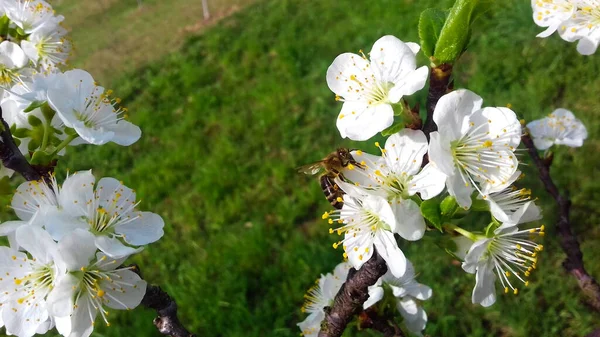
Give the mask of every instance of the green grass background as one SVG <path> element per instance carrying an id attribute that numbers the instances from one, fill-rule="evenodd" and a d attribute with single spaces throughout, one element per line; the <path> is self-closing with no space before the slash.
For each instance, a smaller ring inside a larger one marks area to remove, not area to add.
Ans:
<path id="1" fill-rule="evenodd" d="M 334 123 L 340 107 L 325 83 L 325 70 L 339 53 L 370 49 L 375 39 L 390 33 L 405 41 L 418 41 L 417 24 L 420 11 L 429 7 L 449 8 L 451 1 L 371 0 L 275 0 L 255 2 L 186 40 L 180 49 L 163 51 L 160 44 L 152 45 L 164 57 L 141 66 L 129 63 L 125 72 L 104 71 L 92 74 L 110 83 L 130 112 L 131 120 L 143 129 L 143 139 L 129 148 L 110 145 L 100 147 L 82 146 L 71 150 L 56 171 L 94 169 L 96 176 L 114 176 L 137 191 L 143 209 L 159 213 L 166 221 L 165 236 L 131 260 L 141 266 L 145 278 L 164 287 L 178 302 L 181 320 L 199 336 L 299 336 L 295 324 L 304 318 L 300 310 L 304 293 L 321 273 L 329 272 L 341 259 L 341 251 L 332 250 L 328 226 L 319 217 L 329 207 L 315 179 L 298 174 L 294 168 L 319 159 L 338 146 L 357 146 L 376 154 L 373 143 L 353 143 L 341 139 Z M 588 272 L 600 279 L 599 180 L 600 52 L 587 58 L 576 53 L 575 46 L 553 36 L 547 39 L 534 38 L 542 29 L 533 24 L 528 1 L 507 0 L 499 2 L 476 23 L 471 46 L 455 67 L 455 86 L 468 88 L 483 96 L 485 106 L 510 105 L 524 119 L 538 118 L 561 106 L 572 110 L 588 126 L 589 138 L 581 149 L 557 148 L 552 173 L 560 187 L 569 189 L 574 204 L 572 215 L 574 228 L 581 240 Z M 425 333 L 431 336 L 582 336 L 600 326 L 600 316 L 584 305 L 575 280 L 560 267 L 564 256 L 557 244 L 553 225 L 555 206 L 547 196 L 523 153 L 524 186 L 531 187 L 545 211 L 547 232 L 544 251 L 531 285 L 517 296 L 502 295 L 493 307 L 486 309 L 469 303 L 474 277 L 465 273 L 448 255 L 426 240 L 401 245 L 418 270 L 419 281 L 433 287 L 433 298 L 423 304 L 430 318 Z M 142 308 L 113 314 L 111 328 L 99 323 L 93 336 L 159 336 L 151 322 L 155 313 Z M 75 66 L 89 63 L 87 48 L 93 48 L 96 26 L 83 19 L 73 33 L 80 57 L 74 60 Z M 344 336 L 374 336 L 378 334 L 350 327 Z M 112 43 L 119 46 L 132 38 L 126 34 L 113 36 Z M 73 2 L 57 3 L 57 12 L 72 11 Z M 424 103 L 425 91 L 412 96 L 409 101 Z M 153 34 L 165 34 L 157 20 Z M 128 62 L 127 53 L 110 62 Z M 127 34 L 148 33 L 142 29 Z M 421 64 L 428 64 L 421 54 Z"/>

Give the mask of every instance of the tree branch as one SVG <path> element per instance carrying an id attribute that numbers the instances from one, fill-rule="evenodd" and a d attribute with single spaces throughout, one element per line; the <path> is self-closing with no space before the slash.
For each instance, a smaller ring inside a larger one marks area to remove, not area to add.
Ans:
<path id="1" fill-rule="evenodd" d="M 433 120 L 433 115 L 436 105 L 440 98 L 448 92 L 451 88 L 450 80 L 453 68 L 451 64 L 442 64 L 431 69 L 429 80 L 429 88 L 426 105 L 427 111 L 427 116 L 423 131 L 429 140 L 429 133 L 438 130 Z"/>
<path id="2" fill-rule="evenodd" d="M 158 286 L 148 284 L 145 295 L 141 303 L 148 308 L 156 310 L 158 317 L 154 319 L 153 323 L 161 334 L 173 337 L 194 337 L 195 335 L 189 332 L 180 322 L 177 315 L 177 304 L 171 297 Z"/>
<path id="3" fill-rule="evenodd" d="M 544 185 L 546 190 L 555 200 L 558 205 L 559 220 L 556 225 L 558 232 L 560 245 L 567 257 L 562 266 L 575 277 L 581 290 L 586 297 L 587 301 L 595 310 L 600 311 L 600 286 L 594 278 L 589 275 L 585 269 L 583 262 L 583 255 L 576 237 L 571 228 L 570 219 L 570 213 L 571 201 L 565 194 L 561 194 L 558 188 L 553 181 L 550 174 L 550 165 L 551 161 L 542 159 L 539 155 L 530 136 L 526 133 L 522 138 L 522 142 L 527 148 L 528 152 L 539 171 L 539 176 Z"/>
<path id="4" fill-rule="evenodd" d="M 359 270 L 352 268 L 349 273 L 347 279 L 335 297 L 333 305 L 325 308 L 325 318 L 322 323 L 318 337 L 337 337 L 341 336 L 347 325 L 355 315 L 362 311 L 363 303 L 369 298 L 368 287 L 376 283 L 378 279 L 384 275 L 387 271 L 387 266 L 385 262 L 375 250 L 372 256 Z"/>
<path id="5" fill-rule="evenodd" d="M 360 318 L 360 328 L 369 328 L 381 332 L 384 337 L 405 337 L 405 335 L 401 329 L 392 321 L 386 317 L 379 315 L 374 308 L 370 308 L 361 313 Z"/>
<path id="6" fill-rule="evenodd" d="M 169 295 L 158 286 L 148 284 L 146 290 L 145 294 L 141 302 L 142 305 L 156 311 L 158 315 L 153 321 L 153 323 L 161 334 L 173 337 L 195 337 L 195 335 L 189 332 L 180 322 L 177 315 L 177 304 Z M 141 271 L 136 264 L 133 264 L 128 266 L 132 271 L 136 273 L 142 278 Z"/>
<path id="7" fill-rule="evenodd" d="M 42 180 L 42 175 L 35 168 L 31 166 L 16 145 L 12 136 L 9 126 L 2 116 L 2 110 L 0 107 L 0 157 L 3 166 L 21 174 L 26 180 L 31 181 Z"/>

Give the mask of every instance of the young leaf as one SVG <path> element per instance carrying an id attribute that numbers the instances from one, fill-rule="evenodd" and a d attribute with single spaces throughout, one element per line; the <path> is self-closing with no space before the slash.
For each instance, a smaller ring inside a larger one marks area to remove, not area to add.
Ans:
<path id="1" fill-rule="evenodd" d="M 386 137 L 396 133 L 403 129 L 405 126 L 403 122 L 401 122 L 396 124 L 395 124 L 381 131 L 382 136 Z"/>
<path id="2" fill-rule="evenodd" d="M 452 196 L 447 196 L 447 197 L 443 199 L 440 205 L 441 215 L 445 217 L 450 218 L 455 214 L 459 207 L 458 203 L 457 203 L 455 198 Z"/>
<path id="3" fill-rule="evenodd" d="M 435 47 L 434 56 L 440 64 L 445 63 L 453 63 L 462 53 L 466 48 L 469 41 L 471 28 L 471 23 L 474 16 L 474 11 L 478 4 L 479 0 L 457 0 L 450 11 L 443 27 L 441 30 L 439 38 Z"/>
<path id="4" fill-rule="evenodd" d="M 420 206 L 421 213 L 425 219 L 435 226 L 438 230 L 442 231 L 442 218 L 440 214 L 439 200 L 435 199 L 431 199 L 423 201 Z"/>
<path id="5" fill-rule="evenodd" d="M 429 8 L 422 12 L 420 16 L 418 27 L 421 49 L 427 57 L 432 57 L 435 51 L 435 47 L 446 19 L 447 15 L 447 11 L 433 8 Z"/>

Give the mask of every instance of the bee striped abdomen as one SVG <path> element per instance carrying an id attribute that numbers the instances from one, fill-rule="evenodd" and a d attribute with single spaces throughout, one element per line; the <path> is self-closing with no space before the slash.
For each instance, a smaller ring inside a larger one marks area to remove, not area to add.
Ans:
<path id="1" fill-rule="evenodd" d="M 342 198 L 344 193 L 334 181 L 334 178 L 338 175 L 333 173 L 328 174 L 320 176 L 320 182 L 323 192 L 327 199 L 334 208 L 339 209 L 343 208 L 343 202 L 338 200 L 338 198 Z"/>

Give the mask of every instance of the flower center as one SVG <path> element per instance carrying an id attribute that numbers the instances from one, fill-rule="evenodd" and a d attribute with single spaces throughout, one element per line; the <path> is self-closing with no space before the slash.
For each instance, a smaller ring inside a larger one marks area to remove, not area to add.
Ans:
<path id="1" fill-rule="evenodd" d="M 484 256 L 491 260 L 506 294 L 510 289 L 514 294 L 518 294 L 518 289 L 511 283 L 511 279 L 517 279 L 528 287 L 529 281 L 525 279 L 536 269 L 538 255 L 543 249 L 543 245 L 535 243 L 531 238 L 544 235 L 544 225 L 540 226 L 542 227 L 496 235 L 490 242 L 487 250 Z"/>

